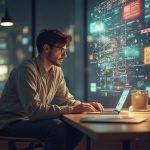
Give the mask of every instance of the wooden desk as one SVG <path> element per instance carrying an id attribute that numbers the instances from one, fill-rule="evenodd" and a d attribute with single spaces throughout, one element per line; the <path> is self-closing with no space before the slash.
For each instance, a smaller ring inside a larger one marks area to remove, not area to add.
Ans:
<path id="1" fill-rule="evenodd" d="M 65 115 L 63 116 L 63 120 L 72 126 L 76 128 L 82 132 L 88 137 L 87 140 L 87 150 L 90 150 L 90 139 L 101 140 L 101 141 L 106 140 L 114 140 L 121 141 L 122 143 L 122 149 L 125 150 L 130 149 L 130 141 L 140 139 L 149 139 L 150 141 L 150 112 L 144 112 L 140 113 L 134 112 L 136 113 L 126 111 L 122 111 L 119 115 L 104 115 L 84 114 L 71 114 Z M 84 117 L 135 117 L 139 118 L 141 117 L 148 118 L 148 120 L 144 122 L 137 124 L 117 123 L 81 123 L 79 119 Z"/>

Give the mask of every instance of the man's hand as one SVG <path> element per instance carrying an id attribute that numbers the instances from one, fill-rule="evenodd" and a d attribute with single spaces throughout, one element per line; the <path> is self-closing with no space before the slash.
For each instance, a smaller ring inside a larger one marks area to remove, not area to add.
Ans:
<path id="1" fill-rule="evenodd" d="M 78 113 L 89 112 L 102 111 L 103 110 L 103 106 L 99 103 L 95 102 L 91 102 L 89 103 L 82 103 L 78 105 L 72 107 L 72 109 L 71 113 Z"/>
<path id="2" fill-rule="evenodd" d="M 96 110 L 97 111 L 103 111 L 104 109 L 101 103 L 95 102 L 90 102 L 90 103 Z"/>

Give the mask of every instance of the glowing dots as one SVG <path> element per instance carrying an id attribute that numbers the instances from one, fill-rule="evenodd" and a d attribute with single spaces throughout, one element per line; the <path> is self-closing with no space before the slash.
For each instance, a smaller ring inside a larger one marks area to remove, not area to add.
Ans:
<path id="1" fill-rule="evenodd" d="M 104 31 L 105 27 L 104 28 L 104 23 L 100 22 L 99 26 L 100 30 L 100 31 Z"/>
<path id="2" fill-rule="evenodd" d="M 1 69 L 0 74 L 0 76 L 4 74 L 7 74 L 8 72 L 8 66 L 4 65 L 0 65 L 0 71 Z"/>
<path id="3" fill-rule="evenodd" d="M 108 88 L 109 90 L 113 90 L 113 88 L 114 88 L 112 84 L 108 84 Z"/>
<path id="4" fill-rule="evenodd" d="M 139 48 L 135 47 L 126 47 L 122 50 L 124 51 L 125 58 L 129 60 L 130 59 L 137 58 L 141 57 L 140 56 Z"/>
<path id="5" fill-rule="evenodd" d="M 94 58 L 94 57 L 92 52 L 90 55 L 89 53 L 89 59 L 91 62 Z"/>
<path id="6" fill-rule="evenodd" d="M 22 30 L 22 33 L 25 34 L 29 33 L 29 27 L 28 26 L 24 26 Z"/>
<path id="7" fill-rule="evenodd" d="M 111 42 L 109 41 L 111 40 L 107 37 L 103 35 L 100 36 L 100 41 L 104 44 Z"/>
<path id="8" fill-rule="evenodd" d="M 96 83 L 90 83 L 90 91 L 92 92 L 96 92 Z"/>
<path id="9" fill-rule="evenodd" d="M 135 71 L 139 71 L 138 67 L 137 69 L 136 67 Z"/>
<path id="10" fill-rule="evenodd" d="M 98 33 L 99 32 L 100 33 L 105 31 L 105 27 L 103 22 L 96 21 L 98 22 L 94 22 L 90 24 L 90 33 Z"/>
<path id="11" fill-rule="evenodd" d="M 22 43 L 23 45 L 27 45 L 29 43 L 29 39 L 27 37 L 23 37 L 22 39 Z"/>
<path id="12" fill-rule="evenodd" d="M 137 81 L 137 87 L 140 88 L 144 85 L 144 82 L 142 81 Z"/>
<path id="13" fill-rule="evenodd" d="M 147 80 L 148 80 L 148 76 L 145 76 L 144 79 Z"/>
<path id="14" fill-rule="evenodd" d="M 95 97 L 95 95 L 93 92 L 97 92 L 96 95 L 107 96 L 116 96 L 116 91 L 119 92 L 126 87 L 131 87 L 136 89 L 142 89 L 149 85 L 150 76 L 148 69 L 150 66 L 150 52 L 149 35 L 150 31 L 149 22 L 150 15 L 149 2 L 150 0 L 107 0 L 102 2 L 99 1 L 97 6 L 96 4 L 95 7 L 93 2 L 91 2 L 92 5 L 87 4 L 89 8 L 87 16 L 88 33 L 87 40 L 88 59 L 89 61 L 88 65 L 89 69 L 89 78 L 88 82 L 89 86 L 89 91 L 91 90 Z"/>
<path id="15" fill-rule="evenodd" d="M 94 40 L 93 36 L 89 35 L 87 37 L 87 42 L 93 42 Z"/>
<path id="16" fill-rule="evenodd" d="M 0 43 L 0 49 L 6 49 L 7 47 L 7 43 L 5 41 L 1 40 Z"/>

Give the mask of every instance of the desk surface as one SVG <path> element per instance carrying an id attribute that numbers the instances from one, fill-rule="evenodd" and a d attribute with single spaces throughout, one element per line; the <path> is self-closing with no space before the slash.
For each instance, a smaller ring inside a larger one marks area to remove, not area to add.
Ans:
<path id="1" fill-rule="evenodd" d="M 124 140 L 143 139 L 150 139 L 150 112 L 143 112 L 137 113 L 139 112 L 133 112 L 123 111 L 118 115 L 105 115 L 95 114 L 71 114 L 63 115 L 63 120 L 65 121 L 69 124 L 83 132 L 83 133 L 91 138 L 95 139 L 106 140 Z M 85 117 L 135 117 L 139 118 L 141 117 L 148 118 L 148 120 L 144 122 L 136 124 L 118 123 L 84 123 L 80 122 L 80 118 L 84 118 Z"/>

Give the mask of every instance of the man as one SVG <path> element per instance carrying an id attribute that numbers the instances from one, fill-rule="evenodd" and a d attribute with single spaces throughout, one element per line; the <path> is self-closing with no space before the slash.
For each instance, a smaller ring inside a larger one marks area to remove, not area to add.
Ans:
<path id="1" fill-rule="evenodd" d="M 37 37 L 36 42 L 37 47 L 39 54 L 39 56 L 33 59 L 27 60 L 17 67 L 13 69 L 10 75 L 3 92 L 0 101 L 0 134 L 5 136 L 26 137 L 37 138 L 45 143 L 45 150 L 72 150 L 79 142 L 81 140 L 82 134 L 74 128 L 69 126 L 62 121 L 60 117 L 62 114 L 75 113 L 81 113 L 91 111 L 103 111 L 103 106 L 99 103 L 92 102 L 90 103 L 82 103 L 78 100 L 75 100 L 73 96 L 70 93 L 67 87 L 65 82 L 63 73 L 60 66 L 63 62 L 67 56 L 66 49 L 69 45 L 72 40 L 72 37 L 58 30 L 52 29 L 43 29 Z"/>

